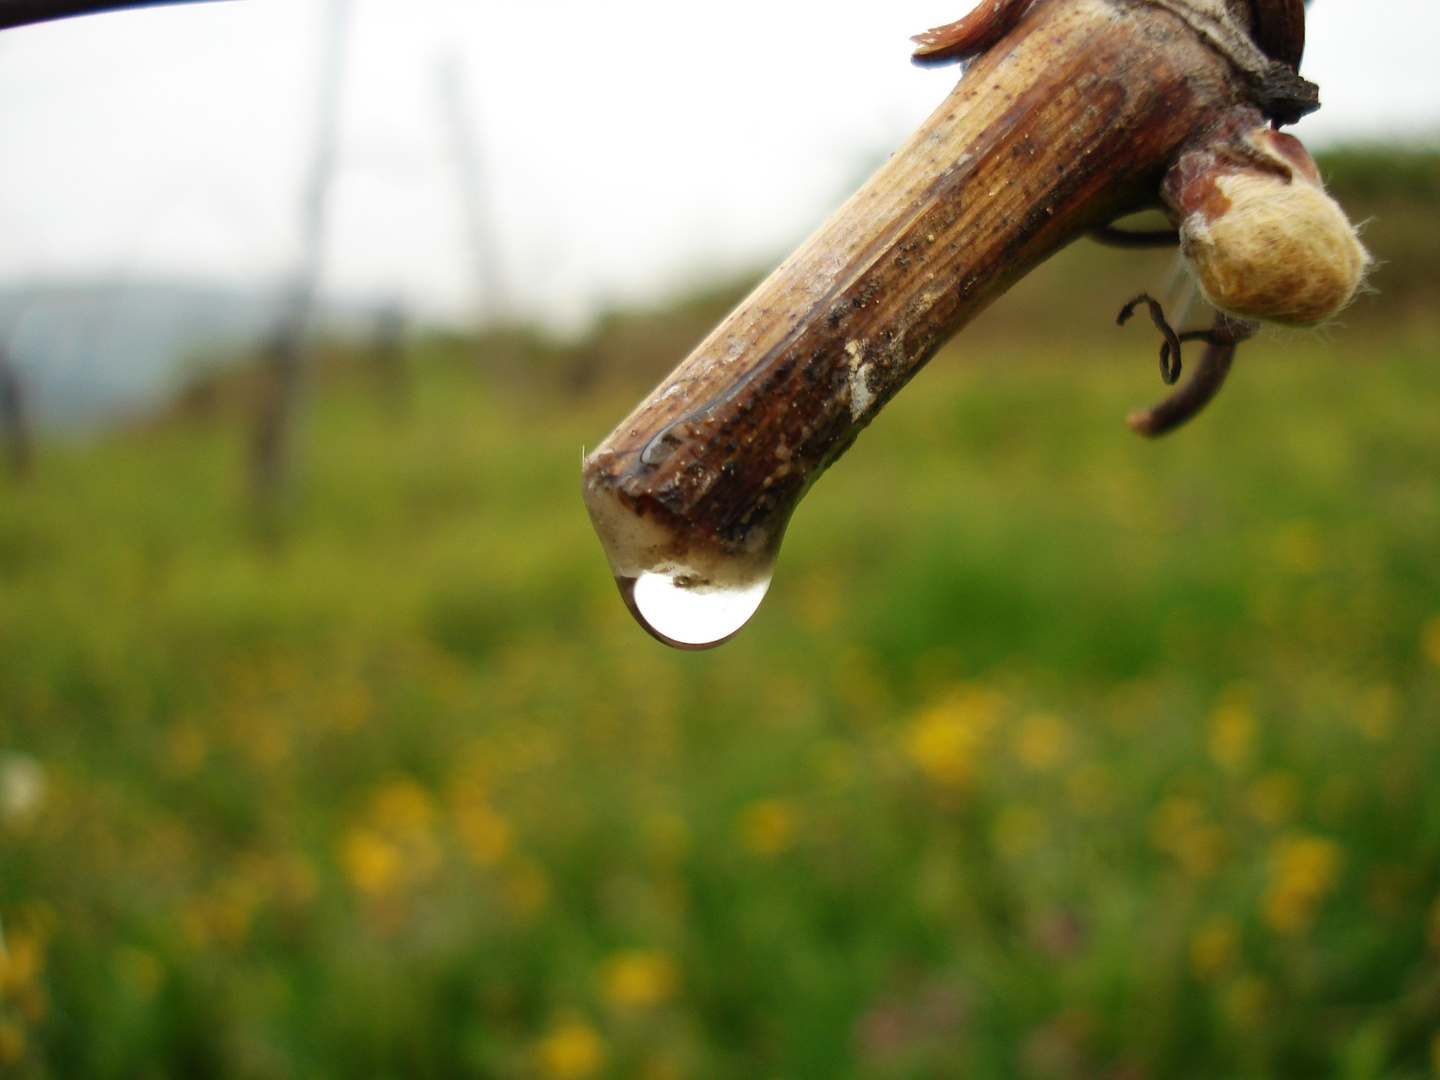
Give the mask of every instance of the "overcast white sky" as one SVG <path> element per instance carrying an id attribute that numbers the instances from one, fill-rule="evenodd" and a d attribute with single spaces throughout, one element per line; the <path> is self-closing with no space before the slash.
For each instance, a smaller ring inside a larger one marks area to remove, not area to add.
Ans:
<path id="1" fill-rule="evenodd" d="M 473 307 L 478 287 L 467 255 L 455 170 L 440 107 L 438 72 L 443 56 L 459 55 L 486 164 L 507 278 L 525 314 L 572 326 L 605 302 L 655 299 L 720 270 L 750 269 L 772 262 L 812 229 L 947 93 L 955 70 L 922 71 L 908 64 L 908 35 L 962 15 L 970 0 L 731 0 L 719 5 L 643 0 L 351 0 L 339 157 L 323 286 L 330 297 L 401 302 L 425 314 L 457 317 Z M 78 277 L 155 278 L 241 285 L 271 283 L 295 264 L 299 193 L 312 134 L 326 0 L 232 0 L 222 3 L 110 14 L 8 31 L 0 39 L 0 285 Z M 1440 139 L 1440 4 L 1435 0 L 1314 0 L 1304 73 L 1321 85 L 1325 108 L 1297 129 L 1312 147 L 1349 139 Z"/>

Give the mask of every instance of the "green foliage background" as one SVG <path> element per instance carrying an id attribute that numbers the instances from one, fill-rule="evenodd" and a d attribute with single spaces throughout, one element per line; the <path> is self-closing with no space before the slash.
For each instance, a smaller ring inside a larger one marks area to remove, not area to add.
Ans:
<path id="1" fill-rule="evenodd" d="M 33 477 L 0 488 L 0 908 L 0 1070 L 23 1077 L 923 1078 L 1310 1078 L 1414 1080 L 1440 1072 L 1440 329 L 1434 157 L 1353 153 L 1326 163 L 1381 259 L 1377 294 L 1324 334 L 1270 334 L 1244 348 L 1226 392 L 1193 426 L 1155 445 L 1133 438 L 1121 419 L 1159 387 L 1147 330 L 1111 326 L 1118 303 L 1161 276 L 1165 260 L 1077 245 L 939 356 L 810 495 L 793 522 L 771 597 L 747 631 L 715 653 L 674 654 L 640 633 L 622 609 L 578 499 L 578 457 L 734 298 L 726 289 L 659 313 L 617 314 L 576 349 L 519 336 L 417 342 L 400 383 L 361 348 L 331 348 L 311 404 L 303 471 L 282 543 L 260 543 L 248 526 L 243 469 L 247 379 L 213 379 L 165 414 L 88 441 L 44 445 Z"/>

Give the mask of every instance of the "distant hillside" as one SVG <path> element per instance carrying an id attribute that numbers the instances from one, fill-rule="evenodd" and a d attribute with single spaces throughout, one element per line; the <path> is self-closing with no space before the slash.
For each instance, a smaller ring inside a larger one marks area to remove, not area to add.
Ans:
<path id="1" fill-rule="evenodd" d="M 0 290 L 0 337 L 28 378 L 37 412 L 45 422 L 73 424 L 140 412 L 172 398 L 196 373 L 222 359 L 246 356 L 275 319 L 276 294 L 158 283 L 92 283 Z M 1332 189 L 1354 219 L 1363 223 L 1363 236 L 1378 261 L 1371 288 L 1341 319 L 1345 327 L 1385 326 L 1440 339 L 1440 152 L 1365 146 L 1326 153 L 1320 161 Z M 605 382 L 651 383 L 673 367 L 770 267 L 757 267 L 752 275 L 717 281 L 704 290 L 605 315 L 580 345 L 557 346 L 540 330 L 454 341 L 459 356 L 480 357 L 483 365 L 506 380 L 582 394 Z M 1172 252 L 1113 251 L 1082 239 L 1031 274 L 961 335 L 952 350 L 974 360 L 1030 349 L 1037 340 L 1056 350 L 1100 346 L 1151 351 L 1142 330 L 1117 331 L 1113 318 L 1121 303 L 1141 290 L 1161 292 L 1172 271 Z M 370 315 L 362 310 L 328 307 L 322 318 L 331 326 L 367 327 Z"/>
<path id="2" fill-rule="evenodd" d="M 44 423 L 70 426 L 142 411 L 173 395 L 198 367 L 249 352 L 273 324 L 279 308 L 277 291 L 250 291 L 157 282 L 48 283 L 0 290 L 0 342 L 23 373 L 35 412 Z M 331 306 L 320 315 L 326 324 L 351 325 L 362 317 L 361 311 Z"/>

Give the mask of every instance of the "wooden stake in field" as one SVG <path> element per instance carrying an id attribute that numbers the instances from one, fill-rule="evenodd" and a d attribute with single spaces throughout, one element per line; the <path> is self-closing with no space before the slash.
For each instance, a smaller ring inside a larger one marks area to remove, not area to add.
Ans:
<path id="1" fill-rule="evenodd" d="M 626 603 L 645 628 L 667 644 L 698 649 L 723 641 L 742 626 L 764 597 L 786 525 L 800 497 L 942 344 L 1028 271 L 1071 241 L 1140 209 L 1164 209 L 1201 288 L 1226 320 L 1207 333 L 1207 362 L 1148 423 L 1152 433 L 1185 420 L 1215 393 L 1237 343 L 1256 318 L 1306 324 L 1325 318 L 1352 297 L 1369 260 L 1297 140 L 1273 130 L 1318 107 L 1318 90 L 1297 74 L 1304 33 L 1303 0 L 987 0 L 972 16 L 919 37 L 918 62 L 970 61 L 959 85 L 912 137 L 822 228 L 752 293 L 584 460 L 584 499 Z M 1179 340 L 1161 315 L 1166 376 L 1179 376 Z"/>
<path id="2" fill-rule="evenodd" d="M 22 374 L 10 355 L 8 349 L 0 344 L 0 439 L 9 471 L 12 477 L 18 480 L 24 479 L 29 473 L 33 454 L 33 448 L 26 388 Z"/>
<path id="3" fill-rule="evenodd" d="M 297 468 L 300 411 L 304 390 L 307 347 L 326 234 L 328 197 L 335 170 L 345 33 L 350 0 L 331 0 L 328 11 L 312 153 L 300 206 L 300 260 L 261 358 L 259 398 L 251 444 L 251 486 L 256 525 L 262 537 L 271 541 L 278 538 L 284 504 Z"/>

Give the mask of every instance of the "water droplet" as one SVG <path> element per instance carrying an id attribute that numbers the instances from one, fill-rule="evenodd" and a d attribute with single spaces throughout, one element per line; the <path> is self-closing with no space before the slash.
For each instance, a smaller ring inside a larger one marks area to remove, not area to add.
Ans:
<path id="1" fill-rule="evenodd" d="M 754 523 L 738 541 L 713 536 L 683 520 L 673 520 L 638 511 L 622 477 L 617 480 L 614 452 L 601 448 L 587 460 L 584 494 L 586 506 L 625 604 L 644 629 L 661 642 L 677 648 L 696 650 L 717 646 L 738 632 L 757 611 L 770 586 L 788 513 L 771 512 L 763 523 Z"/>
<path id="2" fill-rule="evenodd" d="M 617 583 L 628 608 L 644 628 L 659 640 L 676 648 L 692 650 L 706 649 L 720 644 L 738 632 L 756 611 L 765 597 L 771 581 L 771 571 L 767 568 L 763 574 L 747 582 L 722 585 L 694 584 L 694 575 L 682 571 L 666 572 L 643 572 L 636 577 L 618 577 Z"/>

